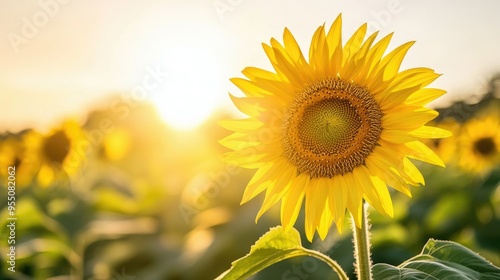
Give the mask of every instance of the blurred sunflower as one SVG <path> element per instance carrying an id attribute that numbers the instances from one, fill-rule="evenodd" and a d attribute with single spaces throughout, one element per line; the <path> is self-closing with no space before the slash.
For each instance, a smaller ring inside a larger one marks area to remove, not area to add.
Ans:
<path id="1" fill-rule="evenodd" d="M 482 174 L 489 172 L 491 169 L 496 167 L 500 162 L 500 122 L 498 117 L 489 116 L 484 118 L 469 120 L 464 126 L 460 138 L 460 158 L 459 163 L 462 168 L 473 173 Z"/>
<path id="2" fill-rule="evenodd" d="M 30 184 L 37 170 L 37 162 L 36 157 L 31 148 L 33 143 L 40 135 L 34 131 L 30 130 L 24 132 L 19 135 L 9 135 L 0 141 L 0 175 L 5 178 L 8 176 L 7 169 L 8 166 L 12 166 L 16 168 L 16 187 L 21 188 Z"/>
<path id="3" fill-rule="evenodd" d="M 457 139 L 457 135 L 459 135 L 461 126 L 454 118 L 447 118 L 435 124 L 435 125 L 451 132 L 453 136 L 451 137 L 443 138 L 427 139 L 423 142 L 427 145 L 446 163 L 452 163 L 455 161 L 457 153 L 457 147 L 456 143 Z"/>
<path id="4" fill-rule="evenodd" d="M 117 161 L 122 159 L 126 156 L 130 149 L 131 145 L 131 138 L 130 134 L 127 130 L 123 129 L 115 129 L 115 130 L 105 135 L 103 140 L 102 147 L 102 156 L 106 159 L 113 161 Z"/>
<path id="5" fill-rule="evenodd" d="M 400 65 L 406 53 L 414 42 L 403 44 L 383 57 L 393 34 L 388 35 L 374 44 L 378 31 L 364 40 L 368 24 L 362 25 L 342 47 L 341 36 L 342 22 L 340 14 L 326 34 L 324 25 L 318 28 L 312 38 L 307 61 L 289 30 L 285 28 L 283 37 L 284 46 L 273 38 L 270 45 L 262 45 L 274 68 L 275 73 L 248 66 L 242 72 L 248 79 L 236 78 L 230 79 L 247 96 L 242 98 L 231 96 L 235 106 L 250 117 L 242 120 L 226 120 L 219 124 L 235 133 L 221 140 L 221 144 L 233 150 L 227 154 L 226 160 L 236 165 L 257 170 L 244 192 L 242 203 L 246 202 L 265 190 L 265 198 L 256 219 L 281 199 L 281 221 L 285 229 L 291 228 L 295 222 L 302 204 L 305 199 L 305 232 L 310 241 L 317 230 L 321 239 L 325 238 L 333 221 L 341 232 L 346 209 L 352 213 L 357 226 L 361 228 L 362 206 L 364 199 L 381 213 L 393 216 L 392 201 L 386 184 L 407 195 L 411 195 L 408 185 L 425 184 L 422 176 L 409 157 L 442 166 L 443 162 L 432 150 L 418 140 L 422 138 L 437 138 L 450 136 L 446 130 L 423 125 L 438 115 L 436 111 L 424 107 L 427 103 L 444 94 L 444 90 L 423 88 L 440 76 L 428 68 L 415 68 L 399 72 Z"/>
<path id="6" fill-rule="evenodd" d="M 45 187 L 60 179 L 66 180 L 77 173 L 83 161 L 87 155 L 87 151 L 90 146 L 90 142 L 86 138 L 79 124 L 74 120 L 65 120 L 59 128 L 54 129 L 39 141 L 37 147 L 39 152 L 40 168 L 38 174 L 38 182 L 41 186 Z"/>

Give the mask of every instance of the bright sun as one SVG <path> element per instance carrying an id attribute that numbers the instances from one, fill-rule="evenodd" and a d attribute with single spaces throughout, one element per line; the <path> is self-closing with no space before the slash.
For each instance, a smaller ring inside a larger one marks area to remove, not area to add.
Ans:
<path id="1" fill-rule="evenodd" d="M 178 129 L 187 130 L 193 129 L 202 123 L 212 112 L 216 105 L 214 101 L 214 96 L 217 92 L 217 75 L 213 68 L 216 64 L 210 57 L 209 51 L 193 46 L 185 46 L 175 49 L 171 49 L 166 59 L 168 71 L 168 75 L 165 82 L 157 93 L 152 96 L 152 100 L 162 118 L 170 125 Z"/>

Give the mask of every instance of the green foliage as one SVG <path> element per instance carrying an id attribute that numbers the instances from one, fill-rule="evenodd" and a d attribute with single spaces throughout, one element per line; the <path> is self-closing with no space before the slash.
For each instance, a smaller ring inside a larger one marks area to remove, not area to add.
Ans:
<path id="1" fill-rule="evenodd" d="M 424 247 L 421 254 L 416 256 L 396 267 L 388 264 L 376 264 L 373 268 L 374 279 L 395 280 L 443 279 L 442 280 L 450 279 L 487 280 L 500 279 L 500 268 L 496 267 L 477 254 L 465 247 L 457 243 L 449 241 L 441 241 L 430 239 Z"/>
<path id="2" fill-rule="evenodd" d="M 228 270 L 219 276 L 216 280 L 231 280 L 244 279 L 280 261 L 291 258 L 301 256 L 313 256 L 332 262 L 329 258 L 316 251 L 307 250 L 302 246 L 299 232 L 293 228 L 286 232 L 282 227 L 279 226 L 272 229 L 261 237 L 251 248 L 250 253 L 232 263 L 232 267 Z"/>

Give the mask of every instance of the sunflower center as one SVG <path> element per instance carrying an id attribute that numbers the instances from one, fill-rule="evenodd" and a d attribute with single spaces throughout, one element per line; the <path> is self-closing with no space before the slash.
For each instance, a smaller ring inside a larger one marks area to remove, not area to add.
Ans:
<path id="1" fill-rule="evenodd" d="M 490 137 L 486 138 L 483 138 L 479 139 L 474 143 L 474 147 L 476 151 L 482 155 L 487 156 L 493 154 L 496 150 L 496 145 L 492 138 L 488 138 Z"/>
<path id="2" fill-rule="evenodd" d="M 332 98 L 321 100 L 305 108 L 301 120 L 298 125 L 298 136 L 304 148 L 316 154 L 328 154 L 334 151 L 339 151 L 348 149 L 351 143 L 354 139 L 361 125 L 361 120 L 355 109 L 351 106 L 349 101 L 345 100 Z"/>
<path id="3" fill-rule="evenodd" d="M 308 86 L 303 92 L 299 93 L 286 112 L 282 125 L 281 136 L 285 156 L 292 164 L 296 165 L 300 173 L 306 173 L 313 177 L 329 177 L 350 172 L 356 167 L 364 164 L 364 160 L 372 151 L 380 137 L 382 112 L 373 96 L 363 87 L 337 79 L 330 78 Z"/>
<path id="4" fill-rule="evenodd" d="M 62 163 L 68 154 L 69 152 L 70 140 L 64 131 L 58 131 L 50 136 L 44 141 L 42 149 L 44 154 L 49 162 L 53 162 Z"/>

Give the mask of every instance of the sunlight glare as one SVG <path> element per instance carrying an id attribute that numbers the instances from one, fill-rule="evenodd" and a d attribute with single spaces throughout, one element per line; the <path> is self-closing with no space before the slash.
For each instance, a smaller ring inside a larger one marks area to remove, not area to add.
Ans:
<path id="1" fill-rule="evenodd" d="M 186 130 L 190 130 L 200 125 L 212 112 L 217 104 L 214 96 L 220 90 L 217 85 L 221 78 L 217 74 L 217 64 L 210 52 L 206 47 L 193 45 L 169 49 L 166 57 L 162 59 L 167 64 L 168 74 L 167 80 L 160 90 L 153 96 L 152 100 L 156 107 L 160 115 L 168 124 L 177 129 Z"/>

